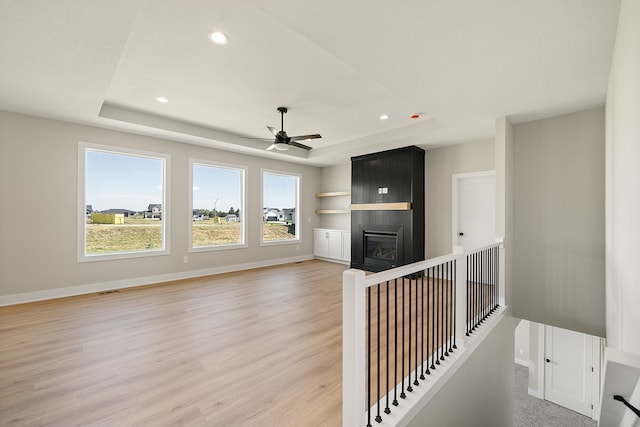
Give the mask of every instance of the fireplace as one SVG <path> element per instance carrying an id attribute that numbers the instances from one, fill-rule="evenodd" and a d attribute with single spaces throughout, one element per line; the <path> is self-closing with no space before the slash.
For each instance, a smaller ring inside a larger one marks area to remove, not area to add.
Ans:
<path id="1" fill-rule="evenodd" d="M 412 146 L 352 158 L 351 215 L 351 268 L 377 272 L 419 261 L 424 259 L 424 161 L 425 151 L 418 147 Z"/>
<path id="2" fill-rule="evenodd" d="M 397 229 L 394 231 L 371 230 L 365 229 L 363 232 L 363 243 L 364 265 L 376 270 L 379 268 L 386 269 L 398 266 L 403 264 L 402 226 L 399 227 L 391 227 Z"/>

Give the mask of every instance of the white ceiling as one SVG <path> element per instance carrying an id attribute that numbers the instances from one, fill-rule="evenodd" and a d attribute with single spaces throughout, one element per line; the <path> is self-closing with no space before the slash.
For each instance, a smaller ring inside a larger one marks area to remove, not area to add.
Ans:
<path id="1" fill-rule="evenodd" d="M 412 144 L 427 147 L 493 137 L 495 117 L 508 115 L 515 123 L 604 104 L 620 0 L 230 0 L 0 0 L 0 109 L 164 137 L 175 140 L 316 165 L 343 163 L 351 156 Z M 279 105 L 290 108 L 283 124 L 289 135 L 320 133 L 324 138 L 304 143 L 314 148 L 309 152 L 295 148 L 282 152 L 266 152 L 271 142 L 248 138 L 270 138 L 266 125 L 280 128 Z M 206 35 L 215 29 L 225 32 L 231 41 L 225 47 L 212 44 Z M 157 95 L 170 99 L 166 105 L 154 101 Z M 389 121 L 378 120 L 382 112 L 390 115 Z M 421 113 L 421 119 L 410 119 L 412 113 Z"/>

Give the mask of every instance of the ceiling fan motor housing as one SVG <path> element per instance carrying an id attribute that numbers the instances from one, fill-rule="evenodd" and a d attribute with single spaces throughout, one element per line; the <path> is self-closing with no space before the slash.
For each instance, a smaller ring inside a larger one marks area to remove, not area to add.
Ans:
<path id="1" fill-rule="evenodd" d="M 286 133 L 285 131 L 279 131 L 276 135 L 276 142 L 279 143 L 288 143 L 290 139 Z"/>
<path id="2" fill-rule="evenodd" d="M 284 114 L 288 112 L 288 107 L 280 107 L 276 108 L 281 115 L 281 130 L 279 131 L 272 127 L 268 126 L 267 127 L 275 137 L 273 144 L 266 149 L 269 150 L 276 149 L 282 151 L 287 150 L 290 145 L 303 149 L 309 150 L 312 148 L 297 142 L 299 140 L 307 140 L 321 138 L 321 135 L 317 134 L 309 135 L 304 135 L 289 137 L 284 130 Z"/>

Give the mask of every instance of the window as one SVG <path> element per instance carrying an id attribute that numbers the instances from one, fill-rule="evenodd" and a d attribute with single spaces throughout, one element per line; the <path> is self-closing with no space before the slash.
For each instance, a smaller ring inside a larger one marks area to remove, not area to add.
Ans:
<path id="1" fill-rule="evenodd" d="M 299 190 L 299 185 L 300 177 L 298 176 L 275 172 L 266 171 L 262 170 L 262 204 L 263 208 L 262 213 L 262 239 L 263 243 L 285 242 L 299 241 L 299 214 L 298 210 Z"/>
<path id="2" fill-rule="evenodd" d="M 160 155 L 132 150 L 79 143 L 78 219 L 79 231 L 78 260 L 82 261 L 155 255 L 168 253 L 167 234 L 167 214 L 166 179 L 169 156 Z"/>
<path id="3" fill-rule="evenodd" d="M 244 194 L 246 167 L 227 165 L 191 159 L 191 211 L 190 232 L 191 240 L 190 249 L 195 250 L 208 250 L 233 246 L 245 247 Z"/>

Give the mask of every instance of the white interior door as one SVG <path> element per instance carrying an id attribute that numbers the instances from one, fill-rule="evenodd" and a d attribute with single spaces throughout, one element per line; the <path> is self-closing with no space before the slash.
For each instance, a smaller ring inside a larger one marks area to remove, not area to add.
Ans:
<path id="1" fill-rule="evenodd" d="M 544 393 L 545 399 L 589 417 L 593 416 L 593 406 L 594 399 L 593 387 L 594 377 L 599 374 L 598 364 L 594 358 L 593 349 L 599 347 L 593 343 L 600 339 L 588 335 L 560 328 L 545 325 L 545 354 L 544 364 L 545 380 Z"/>
<path id="2" fill-rule="evenodd" d="M 452 246 L 461 246 L 467 249 L 472 249 L 487 245 L 495 242 L 495 205 L 496 201 L 495 192 L 495 171 L 482 172 L 452 175 L 452 197 L 453 205 L 452 210 L 453 214 L 452 223 Z"/>

